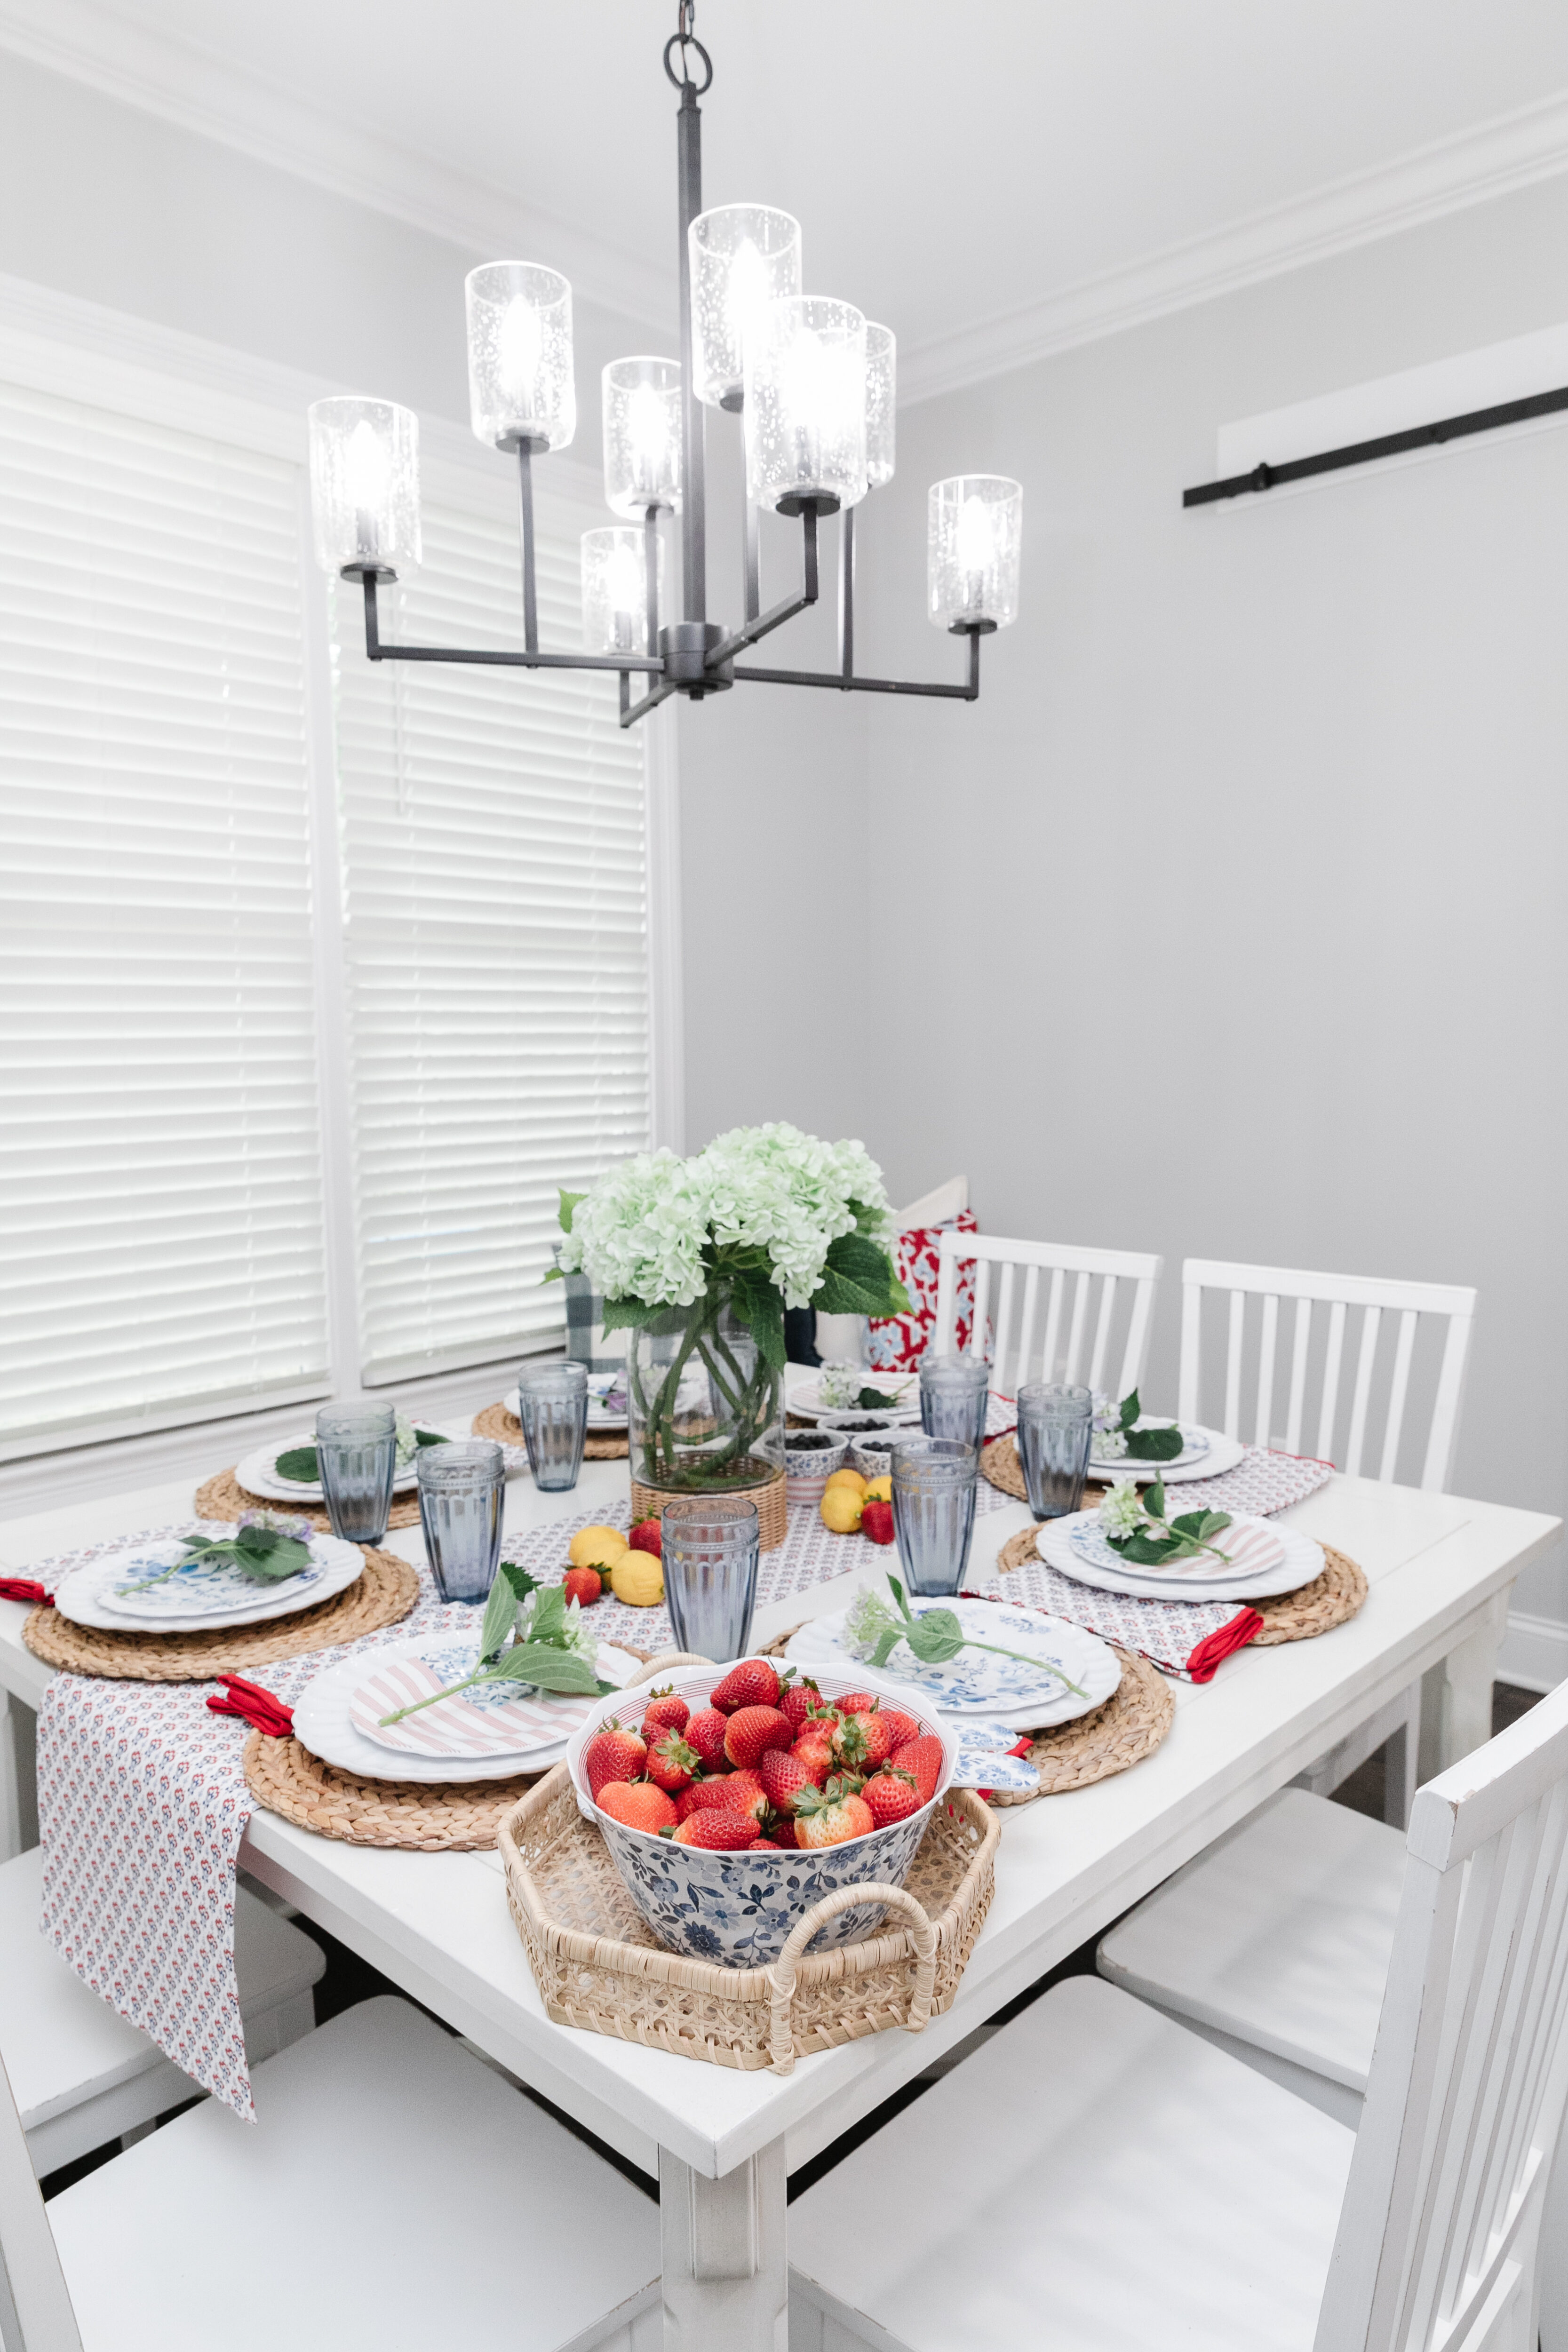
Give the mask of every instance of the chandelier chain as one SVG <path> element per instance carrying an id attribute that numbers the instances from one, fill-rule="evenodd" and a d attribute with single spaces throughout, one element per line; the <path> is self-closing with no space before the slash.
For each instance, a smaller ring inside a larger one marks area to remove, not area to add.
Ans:
<path id="1" fill-rule="evenodd" d="M 664 68 L 671 83 L 684 93 L 689 91 L 694 99 L 703 96 L 711 85 L 713 70 L 710 58 L 702 44 L 694 37 L 695 0 L 678 0 L 678 28 L 666 45 L 664 52 Z M 705 78 L 698 84 L 691 74 L 688 53 L 693 49 L 702 64 Z M 680 51 L 680 70 L 678 74 L 671 66 L 671 54 L 678 47 Z"/>

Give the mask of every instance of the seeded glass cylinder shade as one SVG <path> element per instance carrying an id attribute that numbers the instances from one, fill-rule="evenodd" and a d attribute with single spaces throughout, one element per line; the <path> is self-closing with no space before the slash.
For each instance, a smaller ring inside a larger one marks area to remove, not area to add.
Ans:
<path id="1" fill-rule="evenodd" d="M 966 475 L 933 484 L 928 498 L 928 600 L 930 619 L 937 625 L 954 632 L 1002 628 L 1016 621 L 1018 609 L 1023 492 L 1018 482 L 1001 477 Z"/>
<path id="2" fill-rule="evenodd" d="M 498 262 L 473 270 L 466 280 L 470 407 L 473 431 L 481 442 L 507 451 L 526 444 L 536 452 L 565 447 L 574 436 L 575 417 L 571 289 L 566 279 L 552 269 L 522 262 Z"/>
<path id="3" fill-rule="evenodd" d="M 647 650 L 647 576 L 644 530 L 638 527 L 603 527 L 583 534 L 581 546 L 584 649 L 594 654 L 641 654 Z M 656 586 L 663 593 L 663 546 L 658 542 Z"/>
<path id="4" fill-rule="evenodd" d="M 681 375 L 679 362 L 654 357 L 632 357 L 609 363 L 603 372 L 603 433 L 605 495 L 612 512 L 638 520 L 651 507 L 678 510 L 681 493 Z"/>
<path id="5" fill-rule="evenodd" d="M 331 575 L 363 572 L 407 576 L 419 563 L 421 550 L 416 418 L 412 412 L 389 403 L 357 397 L 331 397 L 310 407 L 310 458 L 315 548 L 319 563 Z"/>
<path id="6" fill-rule="evenodd" d="M 774 299 L 799 295 L 801 288 L 801 230 L 794 217 L 773 207 L 737 204 L 700 214 L 689 228 L 694 383 L 699 397 L 707 404 L 734 410 L 742 406 L 747 343 Z"/>
<path id="7" fill-rule="evenodd" d="M 792 297 L 772 303 L 760 328 L 748 338 L 745 401 L 748 494 L 753 504 L 789 514 L 812 502 L 826 512 L 857 504 L 866 492 L 866 323 L 862 313 L 852 305 L 822 297 Z"/>
<path id="8" fill-rule="evenodd" d="M 895 456 L 896 339 L 891 330 L 868 320 L 866 327 L 866 456 L 868 486 L 873 488 L 884 486 L 894 477 Z"/>

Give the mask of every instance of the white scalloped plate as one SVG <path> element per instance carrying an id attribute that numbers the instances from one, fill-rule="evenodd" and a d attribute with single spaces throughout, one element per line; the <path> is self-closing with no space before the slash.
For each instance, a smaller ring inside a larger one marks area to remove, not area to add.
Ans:
<path id="1" fill-rule="evenodd" d="M 235 1477 L 242 1487 L 270 1501 L 291 1502 L 300 1506 L 321 1506 L 325 1498 L 320 1482 L 300 1483 L 277 1476 L 274 1465 L 284 1453 L 317 1443 L 313 1430 L 272 1443 L 253 1452 L 236 1465 Z M 413 1460 L 397 1471 L 394 1483 L 395 1492 L 408 1494 L 416 1488 L 416 1461 Z M 450 1443 L 457 1433 L 418 1420 L 411 1425 Z"/>
<path id="2" fill-rule="evenodd" d="M 1020 1732 L 1067 1722 L 1105 1703 L 1120 1685 L 1121 1668 L 1113 1650 L 1097 1636 L 1062 1619 L 1016 1603 L 958 1599 L 910 1601 L 917 1615 L 929 1608 L 951 1609 L 967 1634 L 1001 1645 L 1039 1654 L 1044 1671 L 1035 1676 L 986 1651 L 964 1650 L 944 1666 L 921 1666 L 908 1651 L 897 1649 L 879 1671 L 908 1690 L 911 1698 L 938 1710 L 953 1728 L 982 1716 Z M 785 1656 L 802 1667 L 826 1666 L 851 1674 L 861 1662 L 843 1640 L 847 1611 L 808 1621 L 790 1640 Z M 1052 1664 L 1080 1685 L 1084 1697 L 1064 1688 Z"/>
<path id="3" fill-rule="evenodd" d="M 55 1607 L 68 1621 L 106 1631 L 166 1633 L 191 1631 L 204 1625 L 237 1626 L 265 1622 L 318 1605 L 349 1588 L 363 1572 L 363 1553 L 358 1546 L 323 1534 L 310 1537 L 311 1569 L 277 1587 L 255 1582 L 235 1570 L 212 1571 L 188 1570 L 190 1604 L 183 1609 L 169 1606 L 167 1596 L 178 1579 L 151 1589 L 133 1608 L 114 1601 L 114 1589 L 178 1559 L 184 1539 L 170 1538 L 121 1547 L 78 1569 L 63 1580 L 55 1595 Z M 202 1522 L 202 1533 L 213 1536 L 234 1532 L 222 1522 Z"/>
<path id="4" fill-rule="evenodd" d="M 1217 1477 L 1237 1467 L 1245 1457 L 1246 1445 L 1218 1432 L 1194 1424 L 1180 1424 L 1185 1443 L 1184 1453 L 1166 1464 L 1131 1461 L 1124 1456 L 1110 1460 L 1091 1458 L 1087 1476 L 1097 1481 L 1131 1477 L 1138 1484 L 1151 1483 L 1161 1476 L 1169 1484 Z M 1141 1417 L 1139 1427 L 1170 1426 L 1169 1421 L 1148 1415 Z"/>
<path id="5" fill-rule="evenodd" d="M 1232 1526 L 1215 1539 L 1221 1548 L 1243 1536 L 1266 1564 L 1247 1574 L 1209 1575 L 1196 1566 L 1187 1574 L 1167 1568 L 1163 1571 L 1129 1566 L 1110 1551 L 1098 1527 L 1098 1510 L 1088 1510 L 1044 1523 L 1037 1531 L 1036 1547 L 1040 1558 L 1062 1573 L 1095 1588 L 1142 1599 L 1244 1601 L 1297 1590 L 1322 1574 L 1324 1563 L 1321 1547 L 1298 1531 L 1256 1515 L 1232 1514 Z"/>

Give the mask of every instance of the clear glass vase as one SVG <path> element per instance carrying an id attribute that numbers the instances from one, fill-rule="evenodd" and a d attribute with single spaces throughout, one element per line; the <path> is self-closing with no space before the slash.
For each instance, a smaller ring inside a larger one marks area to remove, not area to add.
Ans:
<path id="1" fill-rule="evenodd" d="M 750 1330 L 732 1314 L 726 1297 L 709 1295 L 689 1307 L 669 1308 L 656 1320 L 626 1335 L 631 1478 L 646 1486 L 671 1494 L 713 1495 L 745 1490 L 784 1475 L 784 1416 L 783 1374 L 766 1364 Z"/>

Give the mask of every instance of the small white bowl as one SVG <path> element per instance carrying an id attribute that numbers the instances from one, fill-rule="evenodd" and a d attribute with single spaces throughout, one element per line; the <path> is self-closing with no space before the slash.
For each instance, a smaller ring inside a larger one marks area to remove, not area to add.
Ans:
<path id="1" fill-rule="evenodd" d="M 647 1694 L 637 1685 L 601 1699 L 568 1741 L 565 1760 L 582 1813 L 602 1831 L 626 1889 L 661 1947 L 721 1966 L 755 1968 L 777 1958 L 797 1920 L 821 1897 L 843 1886 L 871 1883 L 902 1886 L 935 1806 L 942 1801 L 956 1767 L 958 1745 L 954 1732 L 928 1709 L 912 1704 L 909 1686 L 867 1667 L 853 1673 L 823 1666 L 812 1675 L 826 1696 L 868 1689 L 918 1719 L 942 1741 L 944 1760 L 933 1798 L 907 1819 L 837 1845 L 816 1850 L 782 1849 L 777 1853 L 703 1851 L 629 1828 L 600 1810 L 589 1795 L 581 1760 L 587 1743 L 608 1718 L 639 1724 Z M 873 1902 L 852 1907 L 827 1924 L 812 1941 L 813 1951 L 836 1948 L 874 1932 L 885 1907 Z M 676 1668 L 659 1675 L 697 1710 L 734 1667 L 729 1664 Z"/>

